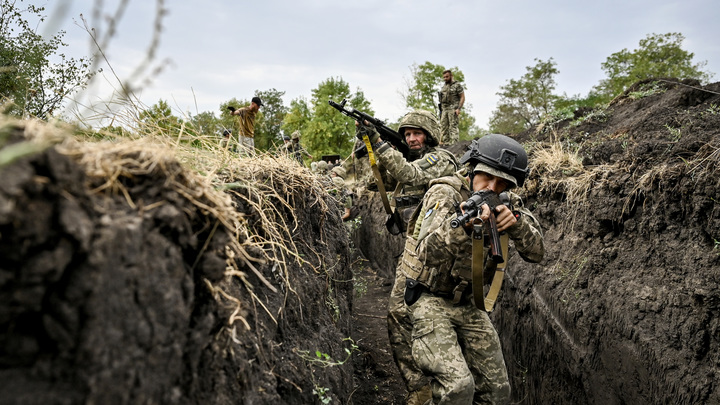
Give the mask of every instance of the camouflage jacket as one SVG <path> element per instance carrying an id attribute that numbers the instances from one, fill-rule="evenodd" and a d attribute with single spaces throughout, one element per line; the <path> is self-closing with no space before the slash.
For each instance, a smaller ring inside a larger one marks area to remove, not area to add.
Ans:
<path id="1" fill-rule="evenodd" d="M 431 180 L 450 175 L 459 169 L 456 157 L 450 152 L 444 149 L 432 147 L 419 158 L 413 161 L 408 161 L 402 153 L 390 147 L 386 142 L 376 151 L 377 159 L 391 177 L 398 182 L 393 195 L 395 198 L 390 205 L 397 206 L 398 199 L 412 197 L 413 204 L 404 204 L 408 206 L 418 206 Z"/>
<path id="2" fill-rule="evenodd" d="M 459 274 L 471 274 L 472 258 L 472 241 L 461 226 L 454 229 L 449 224 L 456 215 L 454 205 L 463 202 L 470 193 L 468 179 L 459 173 L 433 181 L 423 201 L 423 205 L 410 222 L 409 227 L 412 231 L 407 243 L 414 247 L 410 253 L 406 245 L 404 256 L 413 255 L 413 260 L 405 256 L 403 261 L 407 267 L 404 271 L 411 279 L 415 275 L 432 273 L 449 282 Z M 524 207 L 518 195 L 508 192 L 512 209 L 521 213 L 520 218 L 507 232 L 520 256 L 526 261 L 535 262 L 542 260 L 544 253 L 544 242 L 540 225 L 531 212 Z M 420 266 L 423 268 L 411 268 Z"/>
<path id="3" fill-rule="evenodd" d="M 440 101 L 443 111 L 447 111 L 452 110 L 458 108 L 460 101 L 460 95 L 465 92 L 462 86 L 458 81 L 453 81 L 452 83 L 444 85 L 441 90 L 441 99 Z"/>

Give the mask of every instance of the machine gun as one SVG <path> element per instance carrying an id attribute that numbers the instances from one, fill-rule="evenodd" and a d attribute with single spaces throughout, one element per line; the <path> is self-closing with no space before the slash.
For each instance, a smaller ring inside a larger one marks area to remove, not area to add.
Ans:
<path id="1" fill-rule="evenodd" d="M 405 156 L 407 157 L 409 151 L 409 147 L 404 141 L 403 137 L 397 132 L 386 126 L 384 122 L 363 112 L 346 105 L 347 101 L 348 100 L 344 99 L 339 104 L 329 99 L 329 104 L 343 114 L 356 120 L 361 125 L 365 125 L 366 121 L 376 129 L 380 135 L 381 138 L 392 145 Z"/>
<path id="2" fill-rule="evenodd" d="M 504 259 L 502 253 L 500 239 L 500 234 L 498 230 L 495 214 L 496 207 L 500 205 L 509 205 L 509 200 L 506 193 L 502 193 L 499 195 L 489 190 L 481 190 L 483 191 L 474 192 L 470 198 L 461 204 L 456 205 L 457 218 L 453 219 L 450 223 L 452 228 L 457 228 L 465 225 L 472 221 L 474 235 L 481 235 L 483 231 L 483 223 L 477 220 L 482 212 L 482 205 L 488 205 L 490 209 L 490 215 L 488 221 L 488 228 L 490 239 L 490 258 L 496 263 L 503 263 Z M 461 206 L 464 211 L 462 213 Z"/>

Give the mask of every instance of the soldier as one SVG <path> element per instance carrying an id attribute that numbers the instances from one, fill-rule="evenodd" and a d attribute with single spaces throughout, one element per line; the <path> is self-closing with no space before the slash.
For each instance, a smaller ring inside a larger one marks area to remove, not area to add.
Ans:
<path id="1" fill-rule="evenodd" d="M 306 156 L 312 160 L 312 156 L 307 151 L 300 143 L 300 131 L 294 131 L 289 139 L 288 138 L 289 142 L 285 142 L 283 146 L 282 145 L 282 150 L 290 156 L 297 160 L 301 166 L 306 166 L 302 157 Z M 284 140 L 288 136 L 284 136 Z"/>
<path id="2" fill-rule="evenodd" d="M 510 397 L 510 386 L 498 336 L 485 310 L 484 300 L 475 301 L 477 286 L 472 286 L 474 260 L 481 260 L 477 269 L 493 272 L 494 261 L 488 259 L 488 249 L 480 247 L 482 258 L 472 257 L 473 240 L 462 227 L 452 228 L 451 221 L 456 216 L 455 205 L 464 202 L 474 193 L 487 190 L 500 193 L 523 184 L 527 173 L 527 154 L 519 143 L 503 135 L 491 134 L 473 142 L 469 150 L 459 161 L 467 167 L 451 176 L 433 181 L 423 201 L 422 207 L 410 220 L 408 237 L 398 271 L 407 275 L 405 300 L 410 310 L 413 330 L 412 353 L 418 365 L 431 380 L 434 403 L 453 404 L 506 403 Z M 543 236 L 538 222 L 528 210 L 523 207 L 520 197 L 508 191 L 507 195 L 510 207 L 500 204 L 494 210 L 498 231 L 507 233 L 521 257 L 528 262 L 539 262 L 544 254 Z M 477 210 L 482 221 L 490 220 L 491 209 L 486 203 Z"/>
<path id="3" fill-rule="evenodd" d="M 330 174 L 331 179 L 335 188 L 336 197 L 344 207 L 342 218 L 344 222 L 351 219 L 351 210 L 353 206 L 353 196 L 347 188 L 345 183 L 346 171 L 342 166 L 336 166 L 331 169 Z"/>
<path id="4" fill-rule="evenodd" d="M 263 103 L 259 97 L 253 97 L 250 105 L 237 109 L 231 105 L 227 107 L 231 115 L 235 115 L 238 116 L 239 125 L 238 142 L 239 147 L 238 150 L 246 152 L 252 155 L 255 151 L 254 136 L 254 130 L 256 115 Z"/>
<path id="5" fill-rule="evenodd" d="M 379 162 L 393 179 L 397 181 L 391 204 L 399 212 L 399 216 L 406 224 L 421 201 L 430 181 L 453 173 L 459 168 L 456 157 L 450 152 L 437 147 L 440 132 L 436 116 L 429 111 L 417 110 L 407 114 L 401 119 L 398 131 L 409 147 L 409 153 L 407 157 L 383 141 L 372 126 L 358 126 L 358 137 L 361 138 L 362 131 L 368 130 L 371 144 Z M 388 326 L 389 338 L 394 358 L 408 390 L 407 405 L 422 404 L 430 398 L 430 388 L 425 377 L 413 360 L 410 346 L 412 329 L 407 308 L 403 301 L 405 274 L 396 271 L 396 278 L 388 303 Z"/>
<path id="6" fill-rule="evenodd" d="M 465 101 L 465 96 L 463 86 L 458 82 L 453 80 L 453 76 L 450 70 L 443 71 L 443 79 L 445 83 L 439 94 L 440 98 L 439 102 L 441 110 L 440 122 L 442 135 L 440 141 L 441 145 L 453 144 L 459 141 L 459 116 Z"/>

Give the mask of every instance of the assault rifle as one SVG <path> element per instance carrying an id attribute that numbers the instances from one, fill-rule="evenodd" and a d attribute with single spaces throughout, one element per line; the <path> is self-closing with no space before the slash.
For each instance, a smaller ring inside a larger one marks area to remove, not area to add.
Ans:
<path id="1" fill-rule="evenodd" d="M 409 150 L 408 145 L 404 143 L 403 137 L 397 132 L 386 126 L 384 122 L 363 112 L 346 105 L 347 101 L 348 100 L 344 99 L 339 104 L 329 99 L 329 104 L 343 114 L 356 120 L 361 125 L 365 125 L 366 121 L 376 129 L 380 135 L 381 138 L 392 145 L 405 156 L 407 157 Z"/>
<path id="2" fill-rule="evenodd" d="M 438 91 L 438 104 L 439 116 L 443 115 L 442 114 L 442 91 Z"/>
<path id="3" fill-rule="evenodd" d="M 482 212 L 482 205 L 488 205 L 490 209 L 490 215 L 488 220 L 490 241 L 490 258 L 496 263 L 503 263 L 504 259 L 502 253 L 500 239 L 500 234 L 498 230 L 495 214 L 496 207 L 500 205 L 509 205 L 509 200 L 506 193 L 502 193 L 499 195 L 489 190 L 481 190 L 483 191 L 474 192 L 470 198 L 461 204 L 455 206 L 457 217 L 450 222 L 451 228 L 457 228 L 465 225 L 472 221 L 474 233 L 481 233 L 483 224 L 474 221 Z M 464 214 L 460 208 L 464 209 Z"/>

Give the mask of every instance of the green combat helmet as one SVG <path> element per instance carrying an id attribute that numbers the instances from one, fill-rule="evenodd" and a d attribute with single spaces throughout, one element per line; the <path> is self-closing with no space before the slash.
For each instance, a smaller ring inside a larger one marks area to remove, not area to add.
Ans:
<path id="1" fill-rule="evenodd" d="M 300 137 L 300 132 L 296 130 L 291 134 L 291 138 L 292 140 L 299 139 Z"/>
<path id="2" fill-rule="evenodd" d="M 523 184 L 528 174 L 528 159 L 527 154 L 522 145 L 515 140 L 507 136 L 498 134 L 488 134 L 472 142 L 468 150 L 459 161 L 463 165 L 468 164 L 468 169 L 472 170 L 471 175 L 479 171 L 484 172 L 508 181 L 508 188 L 521 187 Z"/>
<path id="3" fill-rule="evenodd" d="M 417 128 L 423 130 L 426 135 L 425 145 L 432 147 L 438 146 L 438 140 L 441 132 L 437 117 L 432 112 L 425 110 L 416 110 L 407 114 L 401 119 L 398 131 L 404 139 L 404 128 Z"/>

